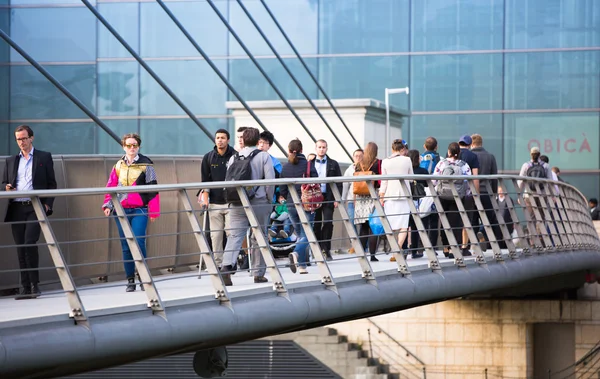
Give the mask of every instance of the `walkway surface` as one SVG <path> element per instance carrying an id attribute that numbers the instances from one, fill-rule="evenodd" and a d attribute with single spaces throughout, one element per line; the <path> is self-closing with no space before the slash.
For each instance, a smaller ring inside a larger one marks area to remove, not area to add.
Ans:
<path id="1" fill-rule="evenodd" d="M 10 297 L 0 298 L 0 328 L 67 320 L 69 311 L 66 296 L 60 291 L 43 292 L 39 298 L 35 299 L 17 301 Z M 148 309 L 146 306 L 147 298 L 138 288 L 136 292 L 125 293 L 126 281 L 78 286 L 81 299 L 89 317 L 143 310 Z M 153 276 L 168 316 L 169 307 L 196 303 L 216 301 L 210 279 L 206 273 L 199 280 L 197 272 L 190 272 Z M 227 288 L 233 304 L 239 297 L 271 293 L 275 295 L 270 278 L 269 283 L 255 284 L 248 271 L 239 271 L 231 277 L 234 285 Z M 362 280 L 360 267 L 356 255 L 346 254 L 334 255 L 334 260 L 328 263 L 333 275 L 333 280 L 337 283 Z M 293 274 L 287 266 L 288 259 L 278 259 L 277 263 L 289 290 L 307 287 L 322 286 L 318 269 L 314 263 L 308 269 L 309 274 L 303 275 Z M 379 262 L 370 262 L 375 276 L 387 276 L 397 274 L 397 263 L 388 261 L 392 254 L 378 253 Z M 412 273 L 428 270 L 427 258 L 412 259 L 406 260 Z M 444 258 L 442 253 L 438 251 L 438 258 L 442 267 L 450 267 L 454 264 L 452 259 Z M 493 262 L 493 253 L 489 250 L 484 254 L 489 264 Z M 476 264 L 473 257 L 468 257 L 464 260 L 467 265 Z M 509 252 L 502 250 L 506 260 Z"/>

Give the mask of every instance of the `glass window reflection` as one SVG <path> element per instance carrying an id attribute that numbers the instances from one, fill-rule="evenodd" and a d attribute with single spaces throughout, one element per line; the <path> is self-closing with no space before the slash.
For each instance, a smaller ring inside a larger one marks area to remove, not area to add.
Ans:
<path id="1" fill-rule="evenodd" d="M 510 109 L 547 109 L 556 108 L 560 109 L 575 108 L 598 108 L 600 104 L 600 51 L 581 51 L 579 52 L 557 52 L 506 54 L 505 77 L 505 108 Z"/>
<path id="2" fill-rule="evenodd" d="M 99 12 L 135 51 L 139 54 L 139 3 L 123 3 L 117 4 L 105 3 L 101 3 L 98 7 Z M 128 58 L 132 56 L 129 53 L 104 25 L 98 24 L 98 56 L 101 58 Z"/>
<path id="3" fill-rule="evenodd" d="M 10 80 L 10 95 L 11 119 L 37 119 L 68 118 L 88 118 L 85 114 L 51 83 L 34 68 L 30 66 L 12 66 Z M 78 99 L 95 113 L 95 102 L 96 90 L 95 85 L 96 65 L 65 65 L 63 66 L 50 66 L 46 67 L 50 74 L 60 82 Z"/>
<path id="4" fill-rule="evenodd" d="M 356 0 L 350 1 L 328 0 L 321 0 L 321 5 L 319 22 L 320 40 L 319 52 L 323 54 L 344 53 L 360 53 L 401 52 L 408 51 L 409 47 L 408 41 L 409 37 L 409 0 Z"/>
<path id="5" fill-rule="evenodd" d="M 318 0 L 272 0 L 266 2 L 272 12 L 300 54 L 316 54 L 318 49 L 317 25 L 318 21 Z M 229 11 L 229 21 L 233 28 L 253 55 L 274 55 L 237 2 L 231 1 Z M 293 51 L 263 6 L 258 0 L 243 2 L 248 11 L 268 38 L 279 54 L 293 54 Z M 236 56 L 245 56 L 245 52 L 233 37 L 229 35 L 229 55 Z"/>
<path id="6" fill-rule="evenodd" d="M 225 114 L 225 104 L 227 96 L 227 90 L 224 84 L 205 61 L 201 60 L 181 61 L 152 61 L 148 63 L 155 72 L 188 108 L 195 114 Z M 182 115 L 186 113 L 179 106 L 146 71 L 142 69 L 140 80 L 140 110 L 142 115 Z M 226 72 L 226 61 L 214 61 L 221 72 Z"/>
<path id="7" fill-rule="evenodd" d="M 411 99 L 412 111 L 444 111 L 467 110 L 502 110 L 502 54 L 474 54 L 472 55 L 428 55 L 412 57 Z"/>
<path id="8" fill-rule="evenodd" d="M 59 8 L 21 8 L 13 9 L 11 15 L 11 37 L 30 55 L 38 61 L 55 62 L 67 62 L 96 61 L 96 17 L 85 7 L 61 7 Z M 12 49 L 11 54 L 11 61 L 25 61 L 21 55 Z"/>
<path id="9" fill-rule="evenodd" d="M 319 74 L 320 80 L 327 94 L 333 99 L 368 98 L 383 100 L 385 88 L 407 87 L 408 83 L 408 57 L 403 56 L 399 57 L 355 57 L 323 58 L 319 59 Z M 390 96 L 390 105 L 404 109 L 408 109 L 408 96 L 401 94 Z"/>
<path id="10" fill-rule="evenodd" d="M 98 65 L 98 91 L 97 98 L 99 115 L 113 116 L 118 115 L 139 115 L 139 66 L 137 62 L 100 62 Z"/>
<path id="11" fill-rule="evenodd" d="M 123 150 L 120 144 L 111 137 L 103 130 L 98 127 L 97 134 L 97 144 L 98 154 L 123 154 Z M 139 120 L 104 119 L 103 121 L 117 136 L 121 137 L 128 133 L 139 133 Z M 143 142 L 144 154 L 146 151 L 146 142 L 144 139 Z"/>
<path id="12" fill-rule="evenodd" d="M 200 55 L 193 46 L 160 6 L 156 2 L 140 4 L 140 24 L 141 56 L 146 57 L 195 57 Z M 201 47 L 209 56 L 214 55 L 223 56 L 227 54 L 227 33 L 226 28 L 209 5 L 205 2 L 165 2 L 166 5 Z M 222 13 L 227 14 L 227 3 L 220 1 L 215 3 Z"/>
<path id="13" fill-rule="evenodd" d="M 190 119 L 145 119 L 140 121 L 140 132 L 143 142 L 143 148 L 148 154 L 193 155 L 201 155 L 214 148 L 214 140 L 205 135 Z M 228 123 L 227 119 L 221 118 L 202 119 L 212 136 L 220 128 L 228 128 Z"/>
<path id="14" fill-rule="evenodd" d="M 412 1 L 412 20 L 412 51 L 479 50 L 502 49 L 503 45 L 503 22 L 504 0 L 476 1 L 449 0 L 429 0 L 425 1 Z"/>
<path id="15" fill-rule="evenodd" d="M 35 147 L 41 150 L 48 151 L 55 155 L 64 154 L 97 154 L 97 150 L 95 144 L 95 136 L 98 129 L 94 123 L 90 122 L 31 122 L 27 124 L 33 129 L 35 136 Z M 17 154 L 19 147 L 15 142 L 10 145 L 10 154 Z M 18 125 L 14 124 L 13 129 Z M 77 144 L 72 142 L 77 140 Z"/>
<path id="16" fill-rule="evenodd" d="M 600 2 L 596 0 L 579 0 L 575 1 L 561 0 L 506 0 L 506 48 L 513 49 L 570 47 L 588 47 L 600 45 Z"/>
<path id="17" fill-rule="evenodd" d="M 230 81 L 244 100 L 248 101 L 253 100 L 267 100 L 280 99 L 276 93 L 253 63 L 248 59 L 234 59 L 230 61 Z M 293 99 L 305 99 L 301 92 L 284 69 L 277 59 L 260 59 L 258 62 L 280 91 L 288 100 Z M 297 59 L 284 59 L 284 61 L 299 82 L 312 99 L 317 98 L 317 90 L 316 86 L 306 71 Z M 305 59 L 305 62 L 314 74 L 316 71 L 316 59 Z M 230 100 L 237 100 L 231 93 Z"/>

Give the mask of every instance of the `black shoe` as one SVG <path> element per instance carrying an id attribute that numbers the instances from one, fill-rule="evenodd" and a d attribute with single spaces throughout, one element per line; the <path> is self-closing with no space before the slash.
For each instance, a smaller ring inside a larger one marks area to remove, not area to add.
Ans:
<path id="1" fill-rule="evenodd" d="M 372 255 L 370 258 L 370 261 L 373 262 L 378 262 L 379 260 L 376 256 Z"/>
<path id="2" fill-rule="evenodd" d="M 232 286 L 233 284 L 231 280 L 231 272 L 233 271 L 233 267 L 230 265 L 226 265 L 228 266 L 222 266 L 220 270 L 224 285 L 227 286 Z"/>
<path id="3" fill-rule="evenodd" d="M 248 270 L 249 268 L 249 259 L 247 254 L 244 254 L 244 255 L 240 264 L 240 270 Z"/>
<path id="4" fill-rule="evenodd" d="M 264 283 L 268 282 L 268 279 L 263 276 L 254 276 L 254 283 Z"/>
<path id="5" fill-rule="evenodd" d="M 235 274 L 237 271 L 238 267 L 237 262 L 233 262 L 235 263 L 231 266 L 230 275 L 235 275 Z"/>
<path id="6" fill-rule="evenodd" d="M 327 262 L 328 261 L 333 261 L 333 259 L 331 253 L 328 251 L 323 251 L 323 255 L 325 256 Z"/>
<path id="7" fill-rule="evenodd" d="M 413 259 L 421 258 L 423 257 L 423 253 L 415 252 L 411 253 L 412 260 Z"/>
<path id="8" fill-rule="evenodd" d="M 448 253 L 447 257 L 450 259 L 454 259 L 454 255 L 452 253 Z"/>
<path id="9" fill-rule="evenodd" d="M 485 239 L 485 237 L 482 232 L 478 232 L 477 235 L 477 237 L 480 243 L 480 247 L 483 253 L 487 251 L 487 243 Z"/>
<path id="10" fill-rule="evenodd" d="M 39 289 L 38 284 L 32 284 L 31 287 L 31 298 L 36 298 L 40 296 L 41 294 L 40 290 Z"/>
<path id="11" fill-rule="evenodd" d="M 15 298 L 15 300 L 31 299 L 32 298 L 31 295 L 32 295 L 31 290 L 31 286 L 26 286 L 22 288 L 19 293 Z"/>
<path id="12" fill-rule="evenodd" d="M 462 249 L 461 254 L 462 252 L 463 257 L 468 256 L 472 256 L 472 254 L 469 249 Z"/>
<path id="13" fill-rule="evenodd" d="M 140 277 L 139 273 L 136 273 L 137 280 L 140 282 L 140 289 L 141 291 L 145 291 L 144 286 Z"/>
<path id="14" fill-rule="evenodd" d="M 134 292 L 136 289 L 135 278 L 133 277 L 129 277 L 128 279 L 127 277 L 128 284 L 126 288 L 126 292 Z"/>

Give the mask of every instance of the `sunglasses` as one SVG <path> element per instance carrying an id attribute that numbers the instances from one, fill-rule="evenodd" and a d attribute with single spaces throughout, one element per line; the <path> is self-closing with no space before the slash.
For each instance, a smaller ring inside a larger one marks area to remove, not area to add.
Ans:
<path id="1" fill-rule="evenodd" d="M 124 146 L 127 148 L 137 148 L 140 146 L 137 144 L 125 144 Z"/>

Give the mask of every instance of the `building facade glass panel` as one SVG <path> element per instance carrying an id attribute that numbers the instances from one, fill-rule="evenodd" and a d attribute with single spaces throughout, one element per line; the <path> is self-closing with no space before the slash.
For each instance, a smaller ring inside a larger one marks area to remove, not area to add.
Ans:
<path id="1" fill-rule="evenodd" d="M 383 100 L 385 88 L 408 87 L 408 56 L 374 56 L 366 57 L 346 57 L 324 58 L 319 59 L 319 73 L 320 81 L 328 95 L 332 98 L 344 99 L 353 98 L 371 98 Z M 408 109 L 407 95 L 395 95 L 390 97 L 390 104 L 403 109 Z"/>
<path id="2" fill-rule="evenodd" d="M 11 92 L 10 101 L 11 119 L 50 119 L 87 118 L 87 116 L 61 92 L 32 66 L 11 66 L 10 82 Z M 62 84 L 89 109 L 95 112 L 96 92 L 95 78 L 96 74 L 96 65 L 61 65 L 59 66 L 46 66 L 47 71 Z"/>
<path id="3" fill-rule="evenodd" d="M 137 62 L 99 62 L 97 66 L 98 72 L 98 84 L 97 105 L 98 115 L 109 116 L 135 116 L 139 115 L 139 66 Z"/>
<path id="4" fill-rule="evenodd" d="M 428 55 L 411 57 L 412 76 L 411 81 L 411 111 L 446 111 L 469 110 L 502 110 L 502 56 L 498 54 L 469 54 L 467 55 Z"/>
<path id="5" fill-rule="evenodd" d="M 35 147 L 41 150 L 48 151 L 54 154 L 98 154 L 95 143 L 98 130 L 103 133 L 94 123 L 90 122 L 29 122 L 26 124 L 31 127 L 35 135 Z M 14 130 L 19 124 L 10 125 L 13 130 L 11 134 L 10 154 L 17 154 L 19 151 L 18 146 L 14 138 Z"/>
<path id="6" fill-rule="evenodd" d="M 17 8 L 11 10 L 11 38 L 36 60 L 46 62 L 69 62 L 94 61 L 96 57 L 96 17 L 85 7 L 61 7 L 59 8 Z M 20 62 L 26 60 L 17 52 L 11 49 L 11 61 Z"/>
<path id="7" fill-rule="evenodd" d="M 286 33 L 301 55 L 312 55 L 318 53 L 318 0 L 288 0 L 284 1 L 272 0 L 266 2 L 270 9 L 284 29 Z M 234 30 L 253 55 L 264 55 L 273 56 L 272 52 L 264 40 L 236 1 L 231 1 L 229 8 L 229 21 Z M 293 55 L 293 51 L 261 3 L 257 0 L 242 1 L 248 11 L 276 49 L 279 54 Z M 246 56 L 244 50 L 231 35 L 228 40 L 230 45 L 229 56 Z"/>
<path id="8" fill-rule="evenodd" d="M 506 0 L 506 48 L 513 49 L 560 48 L 585 47 L 596 47 L 600 45 L 600 2 L 593 0 Z"/>
<path id="9" fill-rule="evenodd" d="M 332 0 L 321 0 L 320 5 L 319 30 L 319 50 L 320 54 L 373 53 L 405 52 L 409 50 L 409 0 L 348 0 L 344 1 Z"/>
<path id="10" fill-rule="evenodd" d="M 243 99 L 247 101 L 256 100 L 268 100 L 279 99 L 277 94 L 251 60 L 247 59 L 231 59 L 229 65 L 229 80 Z M 259 59 L 258 62 L 279 90 L 288 100 L 293 99 L 305 99 L 301 92 L 287 73 L 277 59 Z M 312 99 L 317 98 L 317 87 L 311 79 L 298 60 L 294 58 L 283 59 L 289 69 Z M 304 59 L 313 73 L 316 73 L 316 59 Z M 233 94 L 229 94 L 229 100 L 237 100 Z"/>
<path id="11" fill-rule="evenodd" d="M 600 107 L 600 51 L 579 51 L 573 52 L 516 53 L 506 54 L 505 62 L 505 105 L 507 109 L 543 109 L 596 108 Z"/>
<path id="12" fill-rule="evenodd" d="M 503 28 L 504 0 L 477 1 L 447 0 L 412 1 L 412 50 L 418 52 L 422 51 L 475 50 L 503 49 Z"/>
<path id="13" fill-rule="evenodd" d="M 226 91 L 226 87 L 204 60 L 177 60 L 175 61 L 154 61 L 148 62 L 151 68 L 183 103 L 195 114 L 225 114 Z M 140 75 L 140 115 L 181 115 L 185 114 L 184 110 L 174 101 L 146 71 L 142 69 Z M 222 72 L 226 72 L 226 60 L 214 61 Z"/>
<path id="14" fill-rule="evenodd" d="M 139 13 L 140 3 L 102 3 L 98 5 L 98 10 L 102 15 L 133 49 L 139 54 L 139 40 L 140 36 L 139 17 Z M 130 54 L 105 26 L 99 23 L 98 26 L 98 58 L 131 58 Z"/>
<path id="15" fill-rule="evenodd" d="M 140 28 L 141 56 L 146 57 L 196 57 L 200 56 L 193 46 L 175 24 L 157 3 L 140 3 Z M 209 5 L 203 1 L 198 2 L 164 2 L 167 6 L 196 41 L 208 55 L 227 56 L 227 33 L 226 28 Z M 227 2 L 214 2 L 223 14 L 227 15 Z"/>
<path id="16" fill-rule="evenodd" d="M 136 133 L 140 134 L 140 128 L 139 124 L 140 120 L 120 119 L 104 119 L 103 121 L 116 135 L 120 137 L 128 133 Z M 114 141 L 114 139 L 101 129 L 97 127 L 97 149 L 99 154 L 124 154 L 124 150 L 119 144 Z M 145 139 L 145 135 L 142 135 L 142 153 L 144 154 L 147 152 L 152 153 L 152 151 L 147 149 Z"/>

